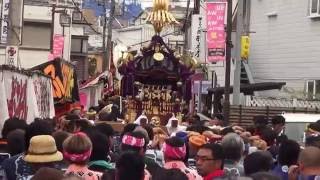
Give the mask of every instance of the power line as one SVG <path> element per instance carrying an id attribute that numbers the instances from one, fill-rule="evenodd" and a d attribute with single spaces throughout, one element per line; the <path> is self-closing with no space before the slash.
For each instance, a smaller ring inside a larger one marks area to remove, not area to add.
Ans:
<path id="1" fill-rule="evenodd" d="M 101 35 L 103 34 L 99 32 L 94 28 L 91 26 L 93 25 L 89 23 L 83 14 L 81 10 L 78 6 L 74 0 L 72 0 L 73 5 L 76 9 L 77 11 L 81 13 L 81 15 L 83 18 L 86 24 L 97 34 Z"/>
<path id="2" fill-rule="evenodd" d="M 148 40 L 144 41 L 130 45 L 127 46 L 129 47 L 141 44 L 141 43 L 145 43 L 150 41 L 152 40 Z M 167 34 L 161 35 L 161 37 L 165 37 L 169 35 L 171 35 L 180 31 L 175 31 Z"/>

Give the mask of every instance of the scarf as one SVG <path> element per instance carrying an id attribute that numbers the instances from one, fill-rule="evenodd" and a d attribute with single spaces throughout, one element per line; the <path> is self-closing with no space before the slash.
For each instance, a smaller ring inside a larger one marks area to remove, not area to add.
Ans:
<path id="1" fill-rule="evenodd" d="M 215 171 L 209 174 L 202 179 L 205 180 L 213 180 L 215 178 L 219 177 L 224 176 L 224 171 L 222 170 L 215 170 Z"/>

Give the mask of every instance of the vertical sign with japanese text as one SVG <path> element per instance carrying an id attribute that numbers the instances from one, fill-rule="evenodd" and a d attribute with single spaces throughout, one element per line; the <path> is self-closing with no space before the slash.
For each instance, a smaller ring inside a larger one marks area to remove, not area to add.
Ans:
<path id="1" fill-rule="evenodd" d="M 8 24 L 9 18 L 9 12 L 10 4 L 10 0 L 3 0 L 2 7 L 1 24 L 1 41 L 0 39 L 1 44 L 5 44 L 7 43 L 8 35 L 8 28 L 9 22 Z"/>
<path id="2" fill-rule="evenodd" d="M 227 4 L 226 2 L 207 2 L 206 5 L 206 9 L 207 31 L 207 58 L 209 62 L 225 61 L 226 48 L 225 41 L 226 37 L 225 30 L 225 19 Z"/>
<path id="3" fill-rule="evenodd" d="M 64 36 L 62 35 L 54 35 L 53 42 L 53 51 L 52 53 L 54 58 L 62 57 L 63 53 L 64 45 Z"/>
<path id="4" fill-rule="evenodd" d="M 205 20 L 203 16 L 202 15 L 194 14 L 196 15 L 192 15 L 192 27 L 191 25 L 192 30 L 191 34 L 192 38 L 191 44 L 191 50 L 193 53 L 193 57 L 195 58 L 201 63 L 205 62 L 205 50 L 204 46 L 205 40 L 204 41 Z"/>

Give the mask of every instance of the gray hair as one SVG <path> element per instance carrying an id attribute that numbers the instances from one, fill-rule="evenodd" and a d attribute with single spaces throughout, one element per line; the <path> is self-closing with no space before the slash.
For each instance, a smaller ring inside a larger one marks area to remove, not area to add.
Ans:
<path id="1" fill-rule="evenodd" d="M 229 133 L 223 137 L 221 144 L 223 148 L 225 155 L 225 159 L 233 160 L 235 161 L 239 161 L 241 158 L 245 148 L 243 139 L 237 134 L 235 133 Z"/>

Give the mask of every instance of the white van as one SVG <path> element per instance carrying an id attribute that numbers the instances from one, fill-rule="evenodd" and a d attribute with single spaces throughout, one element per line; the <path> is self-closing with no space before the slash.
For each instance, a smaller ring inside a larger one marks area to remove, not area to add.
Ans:
<path id="1" fill-rule="evenodd" d="M 304 142 L 304 132 L 305 130 L 308 125 L 309 124 L 317 121 L 320 120 L 320 114 L 313 114 L 293 113 L 284 113 L 281 115 L 285 118 L 286 122 L 285 133 L 288 137 L 289 139 L 296 140 L 296 141 L 301 143 Z"/>

